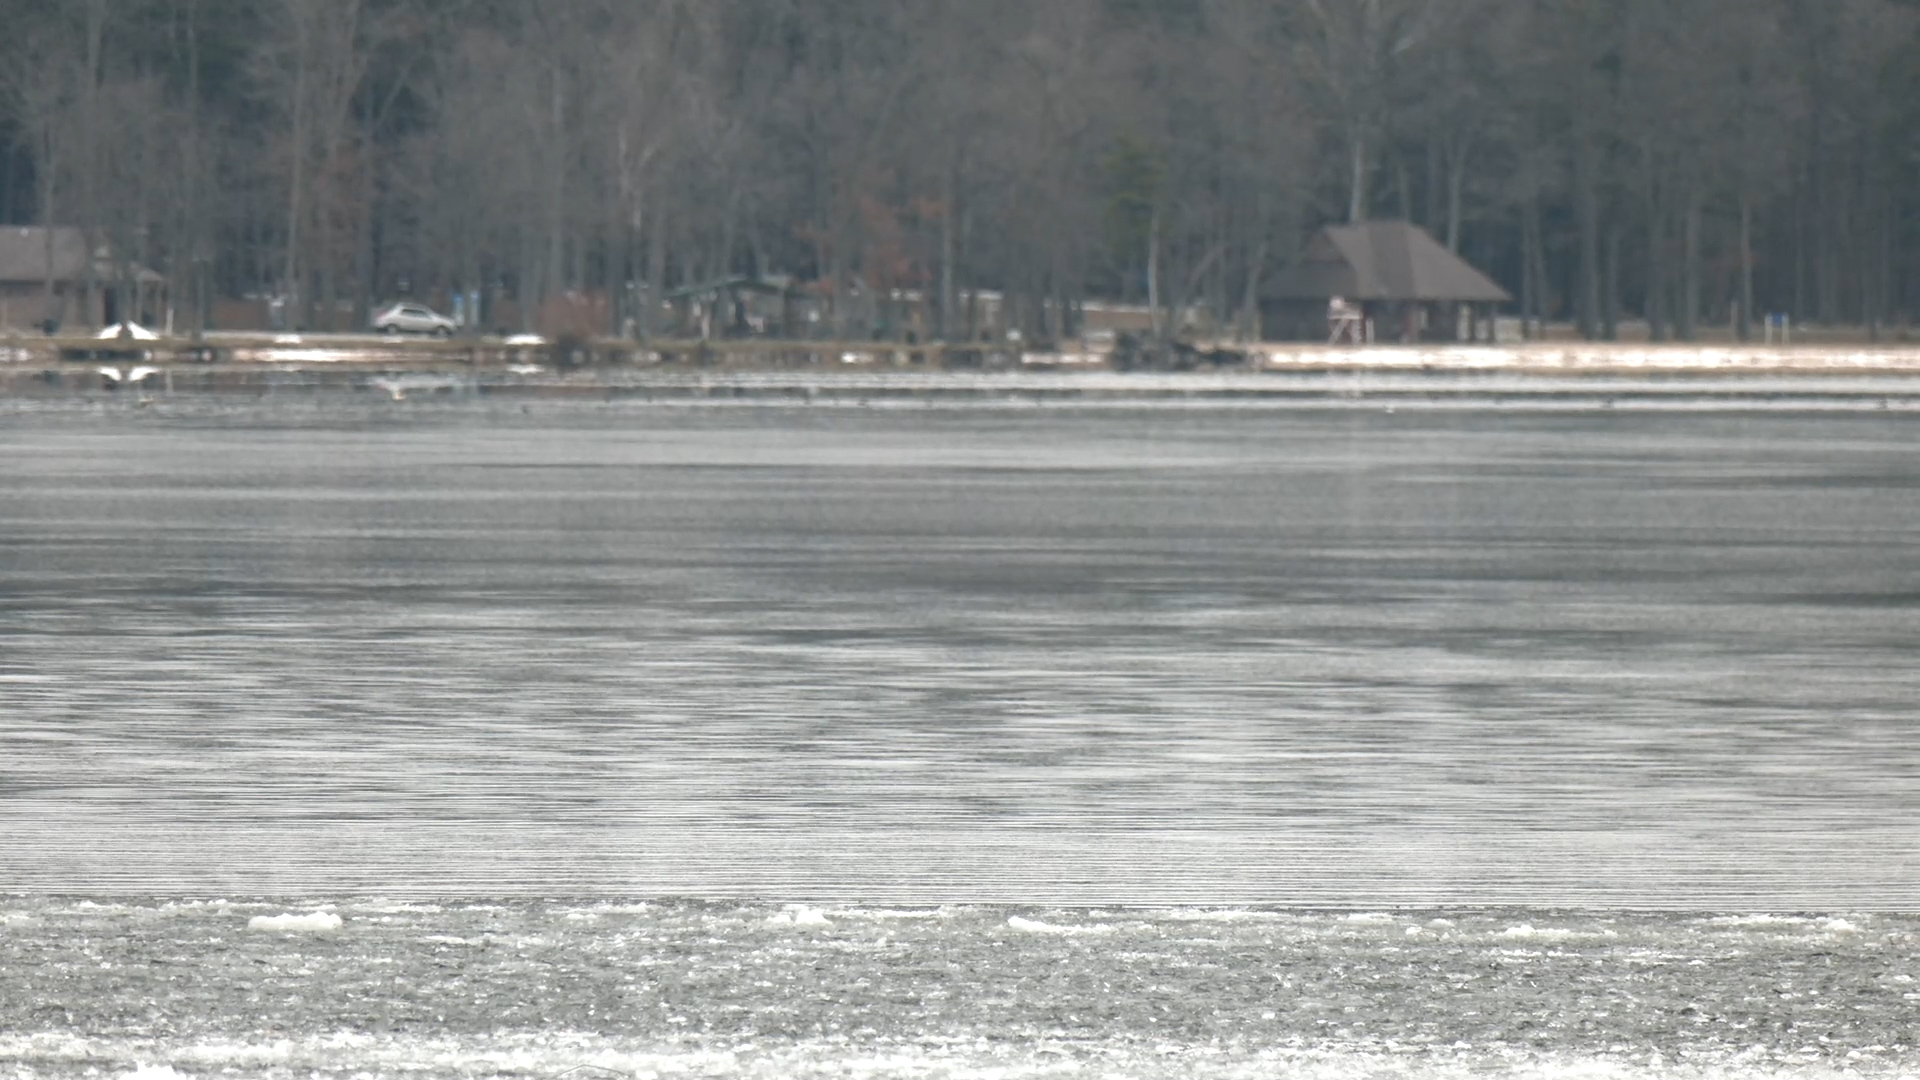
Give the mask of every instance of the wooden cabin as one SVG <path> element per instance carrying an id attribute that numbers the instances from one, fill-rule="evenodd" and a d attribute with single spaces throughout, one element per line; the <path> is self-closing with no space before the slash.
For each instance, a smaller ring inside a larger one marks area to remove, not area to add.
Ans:
<path id="1" fill-rule="evenodd" d="M 1439 342 L 1491 340 L 1497 307 L 1512 300 L 1511 295 L 1419 227 L 1399 220 L 1324 227 L 1309 241 L 1299 258 L 1268 285 L 1261 300 L 1261 329 L 1264 340 L 1350 340 L 1386 342 Z"/>

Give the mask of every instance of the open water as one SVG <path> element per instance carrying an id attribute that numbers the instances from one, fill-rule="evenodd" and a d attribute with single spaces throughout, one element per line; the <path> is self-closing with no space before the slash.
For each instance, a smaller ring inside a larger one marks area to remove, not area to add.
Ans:
<path id="1" fill-rule="evenodd" d="M 1911 417 L 1866 411 L 1105 407 L 688 407 L 299 397 L 9 404 L 0 416 L 0 894 L 0 1076 L 783 1076 L 1920 1076 L 1920 745 L 1913 739 L 1920 623 L 1920 465 Z"/>

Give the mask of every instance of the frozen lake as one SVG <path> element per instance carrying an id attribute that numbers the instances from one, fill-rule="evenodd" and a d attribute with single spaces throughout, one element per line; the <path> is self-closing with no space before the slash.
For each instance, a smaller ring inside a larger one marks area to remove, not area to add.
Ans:
<path id="1" fill-rule="evenodd" d="M 780 904 L 349 901 L 314 912 L 258 903 L 100 903 L 0 899 L 0 1074 L 21 1079 L 257 1077 L 269 1080 L 661 1077 L 1183 1080 L 1470 1080 L 1684 1080 L 1912 1077 L 1920 1061 L 1913 1045 L 1919 925 L 1912 916 L 1701 915 L 1470 910 L 1315 913 L 1244 909 L 1117 910 Z"/>
<path id="2" fill-rule="evenodd" d="M 877 903 L 1528 905 L 1858 910 L 1920 903 L 1920 745 L 1912 738 L 1920 616 L 1920 462 L 1903 414 L 1319 409 L 711 408 L 300 398 L 13 407 L 0 420 L 0 857 L 6 888 L 37 893 L 720 897 Z"/>
<path id="3" fill-rule="evenodd" d="M 23 1080 L 422 1080 L 681 1077 L 1186 1080 L 1220 1078 L 1696 1080 L 1915 1076 L 1920 989 L 1920 749 L 1912 739 L 1920 617 L 1920 467 L 1910 413 L 1670 409 L 1286 407 L 703 407 L 293 396 L 0 402 L 0 1076 Z"/>

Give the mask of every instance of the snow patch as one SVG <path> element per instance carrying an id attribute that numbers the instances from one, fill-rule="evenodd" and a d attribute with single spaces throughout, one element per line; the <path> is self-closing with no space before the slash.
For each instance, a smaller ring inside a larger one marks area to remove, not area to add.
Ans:
<path id="1" fill-rule="evenodd" d="M 178 1073 L 169 1065 L 151 1065 L 141 1064 L 131 1071 L 122 1075 L 120 1080 L 186 1080 L 183 1074 Z"/>
<path id="2" fill-rule="evenodd" d="M 947 917 L 948 911 L 944 908 L 925 908 L 907 909 L 885 908 L 861 908 L 851 910 L 844 913 L 853 917 L 875 919 L 935 919 Z"/>
<path id="3" fill-rule="evenodd" d="M 1515 940 L 1560 941 L 1582 938 L 1611 937 L 1616 935 L 1612 930 L 1583 931 L 1557 927 L 1535 927 L 1529 924 L 1519 924 L 1508 927 L 1496 935 L 1501 938 Z"/>
<path id="4" fill-rule="evenodd" d="M 1300 917 L 1291 913 L 1252 909 L 1227 908 L 1223 909 L 1180 909 L 1166 912 L 1163 917 L 1171 921 L 1202 922 L 1279 921 L 1293 921 Z"/>
<path id="5" fill-rule="evenodd" d="M 102 329 L 95 335 L 97 339 L 104 340 L 115 339 L 124 336 L 130 340 L 157 341 L 159 335 L 136 323 L 116 323 Z"/>
<path id="6" fill-rule="evenodd" d="M 288 913 L 272 916 L 254 916 L 249 921 L 247 929 L 257 931 L 282 932 L 324 932 L 341 929 L 342 918 L 334 913 L 317 911 L 306 915 Z"/>
<path id="7" fill-rule="evenodd" d="M 1739 927 L 1760 927 L 1796 925 L 1806 923 L 1806 919 L 1794 916 L 1784 916 L 1762 913 L 1751 914 L 1718 916 L 1709 920 L 1710 924 Z"/>
<path id="8" fill-rule="evenodd" d="M 445 908 L 437 904 L 384 900 L 371 900 L 366 902 L 349 905 L 349 910 L 371 914 L 444 914 Z"/>
<path id="9" fill-rule="evenodd" d="M 802 905 L 791 905 L 769 917 L 767 923 L 775 925 L 813 926 L 818 927 L 832 925 L 823 912 L 818 909 Z"/>
<path id="10" fill-rule="evenodd" d="M 1072 926 L 1052 924 L 1015 915 L 1007 919 L 1007 925 L 1013 929 L 1029 933 L 1064 935 L 1094 934 L 1112 933 L 1113 927 L 1106 924 L 1093 924 L 1085 926 Z"/>

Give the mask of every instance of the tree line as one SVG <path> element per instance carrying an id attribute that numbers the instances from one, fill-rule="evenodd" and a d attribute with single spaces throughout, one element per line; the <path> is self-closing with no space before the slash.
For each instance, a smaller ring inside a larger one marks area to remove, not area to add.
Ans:
<path id="1" fill-rule="evenodd" d="M 788 275 L 819 290 L 837 332 L 870 333 L 874 298 L 907 289 L 924 298 L 938 336 L 965 334 L 969 293 L 999 291 L 1009 320 L 1036 338 L 1064 337 L 1089 299 L 1147 302 L 1168 313 L 1201 305 L 1222 325 L 1251 333 L 1262 288 L 1316 226 L 1387 216 L 1417 222 L 1507 286 L 1528 319 L 1566 320 L 1594 339 L 1641 320 L 1655 339 L 1690 339 L 1709 323 L 1749 333 L 1761 312 L 1882 329 L 1920 310 L 1920 12 L 1903 0 L 0 0 L 8 41 L 0 89 L 0 222 L 77 226 L 119 262 L 164 274 L 181 325 L 203 326 L 219 297 L 280 296 L 304 326 L 363 325 L 374 304 L 397 295 L 476 294 L 523 324 L 555 297 L 595 297 L 599 330 L 656 333 L 654 296 L 732 275 Z"/>

